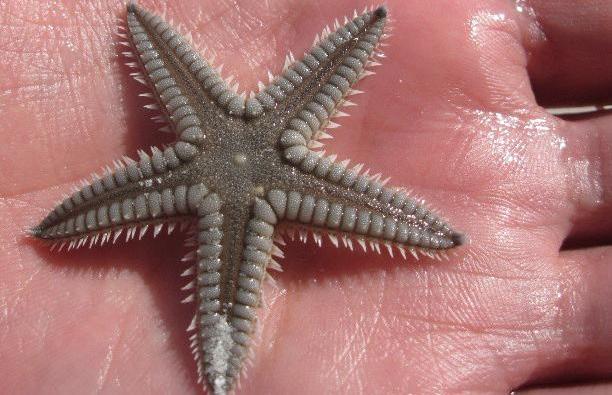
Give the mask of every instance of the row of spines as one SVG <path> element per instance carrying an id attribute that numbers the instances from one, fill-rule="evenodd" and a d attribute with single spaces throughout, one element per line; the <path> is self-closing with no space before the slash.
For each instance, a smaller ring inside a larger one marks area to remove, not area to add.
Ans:
<path id="1" fill-rule="evenodd" d="M 300 86 L 306 78 L 320 68 L 322 64 L 342 46 L 359 36 L 372 19 L 372 13 L 368 12 L 355 18 L 317 42 L 311 50 L 305 54 L 303 59 L 286 66 L 284 73 L 273 81 L 255 96 L 265 109 L 274 109 L 278 103 L 282 102 L 292 91 Z M 319 129 L 322 118 L 327 119 L 339 102 L 345 95 L 349 87 L 357 81 L 362 71 L 382 33 L 385 19 L 380 19 L 372 25 L 367 27 L 367 31 L 340 66 L 339 65 L 329 83 L 323 89 L 318 101 L 308 104 L 313 107 L 312 112 L 321 119 L 317 120 L 304 114 L 312 121 L 311 133 Z"/>
<path id="2" fill-rule="evenodd" d="M 206 376 L 211 381 L 220 376 L 229 383 L 237 379 L 242 369 L 243 363 L 249 352 L 256 323 L 256 312 L 261 300 L 261 284 L 275 248 L 272 239 L 274 231 L 273 225 L 254 214 L 247 226 L 241 264 L 239 268 L 234 297 L 230 305 L 222 305 L 220 298 L 221 290 L 221 273 L 222 263 L 221 259 L 223 231 L 223 216 L 219 211 L 221 203 L 216 197 L 215 204 L 208 204 L 208 210 L 200 212 L 200 218 L 198 223 L 196 263 L 196 278 L 184 288 L 195 289 L 195 297 L 198 309 L 194 325 L 190 328 L 197 331 L 192 344 L 198 365 L 198 373 L 200 377 Z"/>
<path id="3" fill-rule="evenodd" d="M 173 120 L 175 131 L 179 137 L 177 145 L 185 161 L 191 158 L 198 152 L 196 147 L 201 144 L 205 137 L 200 119 L 197 115 L 195 110 L 172 76 L 160 54 L 151 41 L 148 33 L 135 14 L 129 13 L 127 18 L 129 37 L 148 79 L 154 88 L 160 103 L 169 117 Z M 152 27 L 174 52 L 176 56 L 186 61 L 190 61 L 191 67 L 199 64 L 203 67 L 208 67 L 180 36 L 158 17 L 146 11 L 141 11 L 141 17 L 149 23 L 154 23 Z"/>
<path id="4" fill-rule="evenodd" d="M 200 57 L 179 34 L 158 16 L 147 11 L 136 8 L 135 10 L 147 25 L 159 35 L 197 78 L 214 100 L 230 114 L 237 116 L 257 117 L 267 109 L 274 109 L 278 103 L 284 100 L 289 93 L 302 84 L 304 78 L 309 76 L 320 67 L 320 63 L 326 60 L 337 48 L 359 35 L 372 19 L 375 12 L 367 12 L 355 18 L 333 32 L 327 33 L 305 56 L 303 60 L 297 61 L 285 68 L 284 73 L 276 79 L 266 88 L 248 98 L 235 92 L 211 65 Z M 384 18 L 380 18 L 368 28 L 366 33 L 347 59 L 337 70 L 336 83 L 341 86 L 355 82 L 381 35 L 384 24 Z M 143 28 L 134 17 L 130 18 L 129 13 L 128 22 L 132 35 L 132 40 L 141 54 L 141 60 L 154 84 L 169 77 L 168 73 Z M 148 53 L 143 58 L 143 51 Z"/>
<path id="5" fill-rule="evenodd" d="M 452 246 L 452 242 L 445 236 L 446 226 L 442 221 L 430 215 L 432 222 L 425 226 L 417 221 L 405 221 L 399 220 L 393 216 L 367 209 L 349 206 L 311 195 L 304 195 L 296 191 L 286 191 L 275 189 L 268 192 L 267 200 L 273 209 L 272 213 L 279 219 L 294 221 L 324 229 L 361 235 L 429 249 L 443 249 Z M 411 200 L 401 191 L 396 191 L 393 195 L 396 199 L 391 199 L 390 203 L 401 212 L 410 212 L 413 206 Z M 419 220 L 424 221 L 428 213 L 427 213 Z"/>
<path id="6" fill-rule="evenodd" d="M 179 167 L 182 163 L 180 145 L 167 147 L 162 151 L 155 147 L 151 147 L 151 156 L 143 151 L 138 151 L 139 159 L 138 163 L 129 157 L 114 161 L 114 171 L 109 167 L 105 167 L 103 176 L 93 175 L 91 183 L 83 179 L 81 188 L 76 190 L 57 205 L 41 223 L 37 229 L 41 236 L 49 235 L 50 227 L 58 225 L 74 212 L 84 205 L 100 196 L 135 183 L 147 183 L 156 177 L 160 177 L 169 170 Z"/>
<path id="7" fill-rule="evenodd" d="M 148 28 L 154 30 L 166 44 L 173 50 L 174 54 L 196 77 L 203 87 L 209 94 L 211 98 L 215 101 L 231 115 L 240 117 L 245 115 L 251 117 L 257 116 L 263 112 L 261 105 L 255 98 L 245 99 L 244 95 L 237 94 L 219 74 L 219 70 L 214 68 L 194 51 L 186 40 L 182 37 L 158 16 L 140 8 L 134 8 L 134 14 L 128 13 L 128 25 L 132 33 L 132 38 L 137 49 L 141 54 L 141 61 L 148 73 L 150 79 L 158 90 L 163 87 L 158 86 L 161 80 L 170 78 L 168 70 L 154 50 L 153 46 L 147 34 L 134 16 L 137 15 L 141 18 Z M 143 51 L 149 51 L 150 55 L 143 57 Z M 134 33 L 139 35 L 134 38 Z M 151 74 L 157 71 L 157 75 Z M 178 130 L 179 136 L 182 131 Z M 150 64 L 149 69 L 146 64 Z"/>

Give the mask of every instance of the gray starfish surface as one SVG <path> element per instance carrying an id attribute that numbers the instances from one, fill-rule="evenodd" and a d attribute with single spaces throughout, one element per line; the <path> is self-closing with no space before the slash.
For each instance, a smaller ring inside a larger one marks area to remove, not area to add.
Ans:
<path id="1" fill-rule="evenodd" d="M 138 162 L 126 158 L 63 201 L 32 231 L 35 236 L 69 248 L 114 242 L 123 235 L 128 240 L 152 230 L 156 237 L 166 224 L 169 233 L 178 222 L 193 222 L 194 264 L 183 274 L 192 280 L 185 288 L 192 292 L 185 301 L 195 304 L 195 315 L 189 329 L 199 377 L 215 395 L 234 390 L 251 346 L 256 320 L 256 309 L 260 306 L 262 283 L 268 268 L 278 268 L 273 256 L 282 254 L 275 244 L 281 227 L 297 230 L 303 239 L 310 233 L 319 246 L 324 235 L 337 245 L 339 239 L 352 248 L 353 241 L 380 252 L 381 243 L 390 251 L 432 254 L 463 244 L 463 236 L 402 189 L 386 187 L 379 176 L 369 176 L 359 165 L 352 168 L 317 149 L 339 108 L 354 91 L 350 88 L 366 74 L 385 31 L 387 11 L 383 6 L 355 16 L 333 32 L 326 29 L 309 52 L 296 62 L 291 55 L 282 74 L 249 98 L 235 92 L 208 61 L 203 59 L 188 42 L 160 17 L 132 3 L 127 8 L 126 36 L 133 52 L 129 52 L 143 72 L 133 76 L 149 86 L 169 129 L 177 135 L 177 142 L 163 149 L 152 148 L 151 156 L 141 151 Z"/>

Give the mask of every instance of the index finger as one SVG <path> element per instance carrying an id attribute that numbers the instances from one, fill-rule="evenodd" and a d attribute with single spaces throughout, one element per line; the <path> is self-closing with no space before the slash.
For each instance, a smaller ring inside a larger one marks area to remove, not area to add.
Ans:
<path id="1" fill-rule="evenodd" d="M 528 67 L 534 91 L 541 105 L 597 103 L 611 99 L 612 75 L 612 53 L 609 49 L 612 41 L 612 3 L 605 0 L 571 1 L 555 0 L 534 0 L 529 2 L 530 8 L 525 5 L 525 12 L 531 13 L 543 32 L 545 39 L 534 43 Z M 521 7 L 524 2 L 520 0 L 517 7 Z"/>

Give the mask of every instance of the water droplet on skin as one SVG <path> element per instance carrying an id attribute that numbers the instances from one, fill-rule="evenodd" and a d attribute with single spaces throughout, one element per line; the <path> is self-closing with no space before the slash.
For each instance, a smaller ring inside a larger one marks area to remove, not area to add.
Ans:
<path id="1" fill-rule="evenodd" d="M 526 0 L 515 0 L 515 7 L 516 11 L 522 14 L 524 14 L 530 17 L 535 17 L 535 13 L 533 9 L 528 5 Z"/>

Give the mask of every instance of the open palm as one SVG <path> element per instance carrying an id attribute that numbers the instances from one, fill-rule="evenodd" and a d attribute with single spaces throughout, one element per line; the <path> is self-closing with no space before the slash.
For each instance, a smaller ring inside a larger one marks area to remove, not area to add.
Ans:
<path id="1" fill-rule="evenodd" d="M 597 102 L 609 99 L 611 81 L 612 8 L 604 2 L 554 1 L 511 2 L 474 0 L 429 2 L 388 1 L 394 29 L 376 76 L 360 81 L 351 118 L 344 119 L 328 149 L 392 177 L 392 184 L 409 186 L 469 236 L 470 243 L 450 254 L 450 260 L 404 260 L 336 248 L 326 241 L 321 249 L 288 240 L 277 287 L 268 286 L 255 356 L 238 393 L 503 393 L 528 384 L 609 378 L 612 371 L 611 251 L 609 234 L 612 227 L 612 138 L 610 118 L 604 115 L 568 122 L 548 114 L 539 104 Z M 54 254 L 23 235 L 77 180 L 122 155 L 133 156 L 136 149 L 172 140 L 156 132 L 137 96 L 140 88 L 127 75 L 113 31 L 125 11 L 121 2 L 62 2 L 5 3 L 0 9 L 0 113 L 2 120 L 0 155 L 0 370 L 6 393 L 197 393 L 195 370 L 184 331 L 191 317 L 191 306 L 180 305 L 182 235 Z M 303 52 L 323 25 L 364 5 L 362 1 L 346 0 L 333 2 L 282 0 L 263 2 L 209 1 L 142 4 L 181 22 L 247 88 L 254 88 L 268 66 L 276 74 L 286 51 Z"/>

